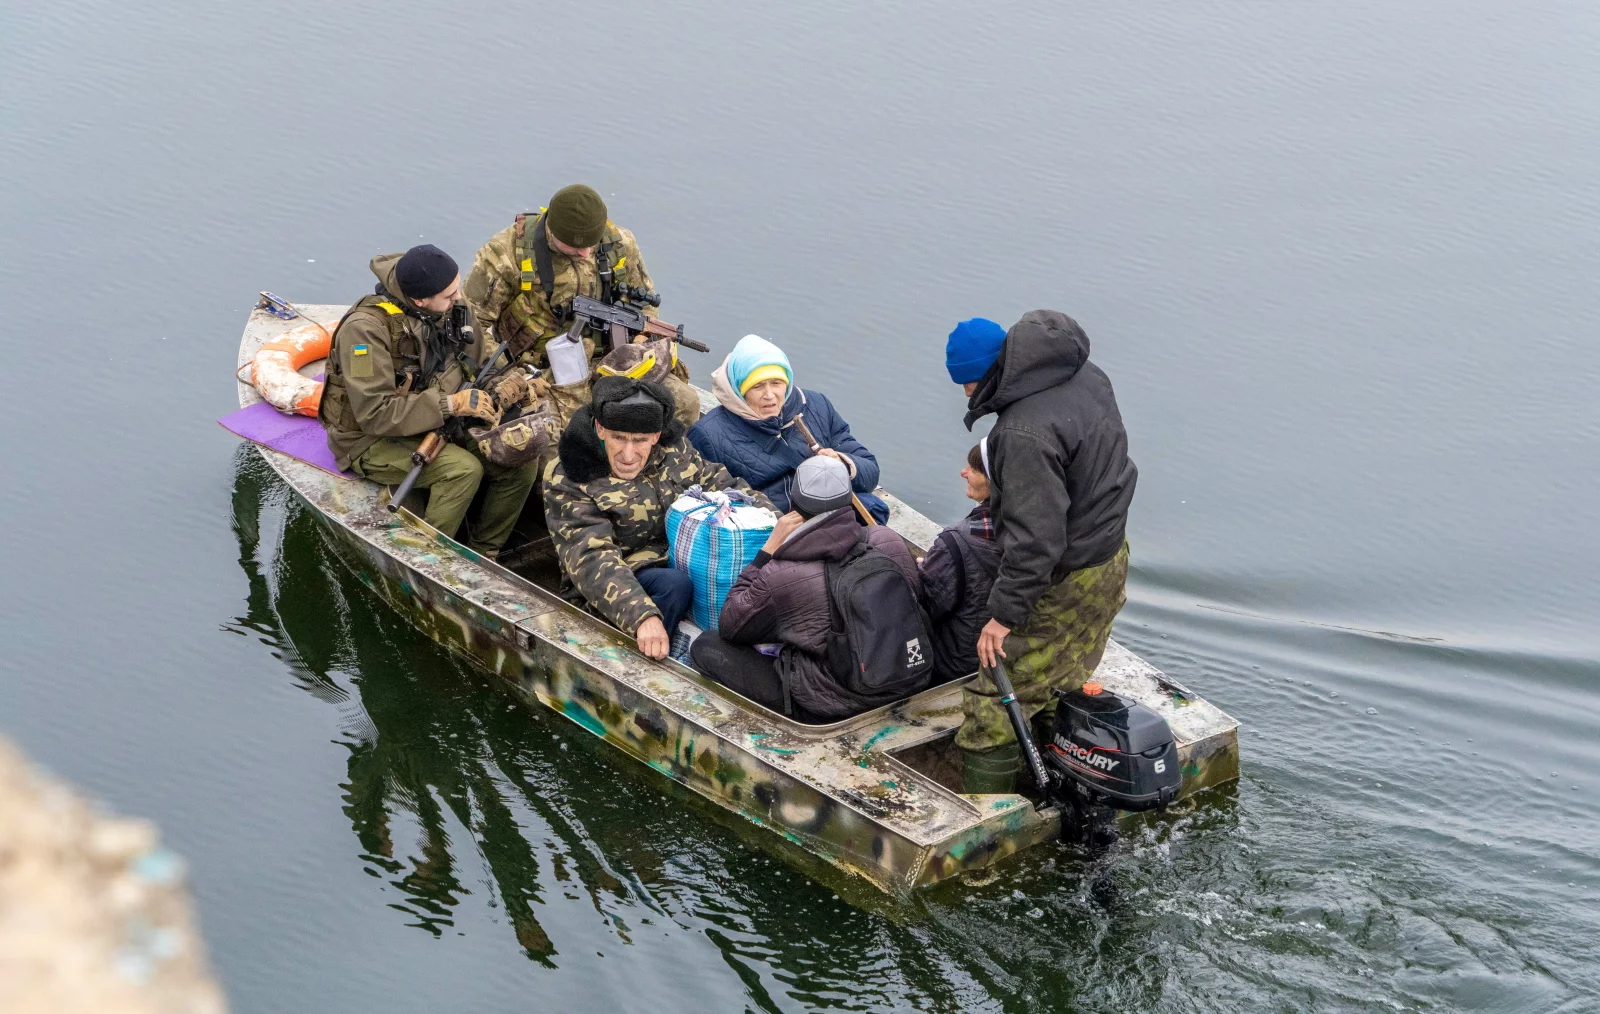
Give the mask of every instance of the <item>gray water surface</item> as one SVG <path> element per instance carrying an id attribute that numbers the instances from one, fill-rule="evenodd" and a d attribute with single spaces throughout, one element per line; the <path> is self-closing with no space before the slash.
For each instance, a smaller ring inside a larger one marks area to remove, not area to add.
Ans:
<path id="1" fill-rule="evenodd" d="M 191 864 L 204 932 L 237 1011 L 583 1010 L 1600 1011 L 1600 746 L 1600 510 L 1596 277 L 1600 275 L 1600 11 L 1580 3 L 1154 3 L 1104 9 L 923 4 L 710 5 L 115 4 L 89 0 L 0 11 L 8 53 L 0 65 L 1 274 L 10 381 L 0 394 L 0 509 L 8 533 L 0 598 L 0 732 L 119 810 L 154 817 Z M 722 353 L 749 331 L 784 345 L 803 385 L 826 391 L 882 463 L 885 484 L 941 522 L 962 513 L 963 399 L 942 371 L 943 337 L 956 319 L 1056 307 L 1080 319 L 1116 386 L 1142 476 L 1130 527 L 1135 568 L 1118 638 L 1242 720 L 1244 773 L 1237 787 L 1144 826 L 1097 869 L 1064 845 L 1034 849 L 990 886 L 941 888 L 900 912 L 853 905 L 556 717 L 529 707 L 404 624 L 331 557 L 325 535 L 255 456 L 213 423 L 236 404 L 229 370 L 257 289 L 305 302 L 348 302 L 369 290 L 368 257 L 429 240 L 467 261 L 486 238 L 566 182 L 597 186 L 640 242 L 670 318 Z"/>

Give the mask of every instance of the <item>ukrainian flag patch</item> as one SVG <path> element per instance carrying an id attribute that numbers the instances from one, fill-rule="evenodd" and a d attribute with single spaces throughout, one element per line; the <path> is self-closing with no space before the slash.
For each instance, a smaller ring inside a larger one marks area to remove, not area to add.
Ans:
<path id="1" fill-rule="evenodd" d="M 364 344 L 356 344 L 352 346 L 352 354 L 358 356 L 367 355 L 369 351 L 368 345 Z"/>

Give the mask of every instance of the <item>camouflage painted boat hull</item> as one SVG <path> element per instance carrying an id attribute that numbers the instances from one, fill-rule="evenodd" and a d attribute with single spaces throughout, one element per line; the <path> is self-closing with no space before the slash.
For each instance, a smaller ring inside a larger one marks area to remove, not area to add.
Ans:
<path id="1" fill-rule="evenodd" d="M 930 690 L 892 706 L 825 727 L 797 724 L 739 697 L 674 662 L 655 662 L 638 653 L 632 639 L 525 578 L 477 555 L 405 511 L 388 513 L 385 489 L 369 481 L 344 479 L 263 447 L 264 458 L 331 531 L 338 554 L 362 582 L 434 639 L 491 670 L 584 729 L 708 800 L 782 837 L 848 874 L 895 896 L 993 863 L 1059 833 L 1059 813 L 1016 795 L 961 795 L 949 774 L 915 758 L 937 756 L 961 721 L 959 682 Z M 1183 796 L 1233 780 L 1238 774 L 1237 723 L 1113 642 L 1096 675 L 1103 684 L 1158 709 L 1175 728 L 1183 764 Z M 881 490 L 892 511 L 890 525 L 919 548 L 929 546 L 939 527 Z M 241 367 L 261 345 L 296 325 L 258 311 L 250 317 L 239 351 Z M 329 323 L 339 319 L 343 306 L 306 306 L 308 316 Z M 253 388 L 240 384 L 241 406 L 260 400 Z"/>

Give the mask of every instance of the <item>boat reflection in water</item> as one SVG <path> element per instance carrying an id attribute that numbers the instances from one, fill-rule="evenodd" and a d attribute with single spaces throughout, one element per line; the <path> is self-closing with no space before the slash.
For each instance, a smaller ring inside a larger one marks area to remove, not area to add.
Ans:
<path id="1" fill-rule="evenodd" d="M 535 850 L 526 834 L 564 820 L 532 785 L 559 782 L 554 766 L 562 744 L 530 712 L 366 593 L 344 594 L 351 575 L 329 550 L 326 535 L 250 448 L 241 448 L 234 492 L 235 527 L 250 588 L 247 612 L 230 625 L 272 644 L 298 687 L 338 709 L 349 755 L 341 798 L 367 872 L 399 891 L 404 900 L 391 905 L 437 937 L 454 925 L 454 908 L 480 885 L 464 882 L 456 836 L 466 836 L 488 869 L 495 900 L 528 956 L 548 963 L 555 946 L 533 912 L 542 899 L 541 863 L 550 864 L 554 880 L 584 886 L 591 893 L 625 893 L 619 880 L 596 856 L 550 848 Z M 258 559 L 262 516 L 281 521 L 281 534 L 268 559 Z"/>

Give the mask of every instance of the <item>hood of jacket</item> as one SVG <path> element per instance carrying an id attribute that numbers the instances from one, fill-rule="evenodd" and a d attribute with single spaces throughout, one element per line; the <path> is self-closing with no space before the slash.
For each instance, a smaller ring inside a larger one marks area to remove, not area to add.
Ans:
<path id="1" fill-rule="evenodd" d="M 804 408 L 806 403 L 804 392 L 797 387 L 791 385 L 782 409 L 776 416 L 761 418 L 735 390 L 727 374 L 727 359 L 712 372 L 712 391 L 720 406 L 752 427 L 770 434 L 775 434 L 791 422 L 796 414 Z"/>
<path id="2" fill-rule="evenodd" d="M 846 507 L 817 515 L 795 530 L 773 555 L 773 559 L 800 562 L 837 560 L 843 558 L 861 537 L 862 529 L 856 520 L 853 507 Z"/>
<path id="3" fill-rule="evenodd" d="M 558 455 L 566 477 L 581 486 L 610 475 L 611 471 L 606 449 L 595 428 L 592 407 L 585 404 L 575 412 L 558 442 Z M 666 448 L 677 442 L 684 434 L 683 424 L 674 413 L 668 420 L 654 449 L 636 479 L 644 479 L 661 469 Z"/>
<path id="4" fill-rule="evenodd" d="M 395 276 L 396 267 L 403 254 L 399 253 L 377 255 L 369 262 L 369 268 L 377 279 L 382 289 L 381 295 L 385 295 L 405 309 L 416 312 L 416 307 L 402 293 Z"/>
<path id="5" fill-rule="evenodd" d="M 969 410 L 963 422 L 970 431 L 975 421 L 985 415 L 1000 412 L 1009 405 L 1045 390 L 1065 384 L 1072 379 L 1089 359 L 1090 341 L 1077 322 L 1058 311 L 1034 310 L 1024 315 L 1008 332 L 999 357 L 982 379 L 969 401 Z"/>

